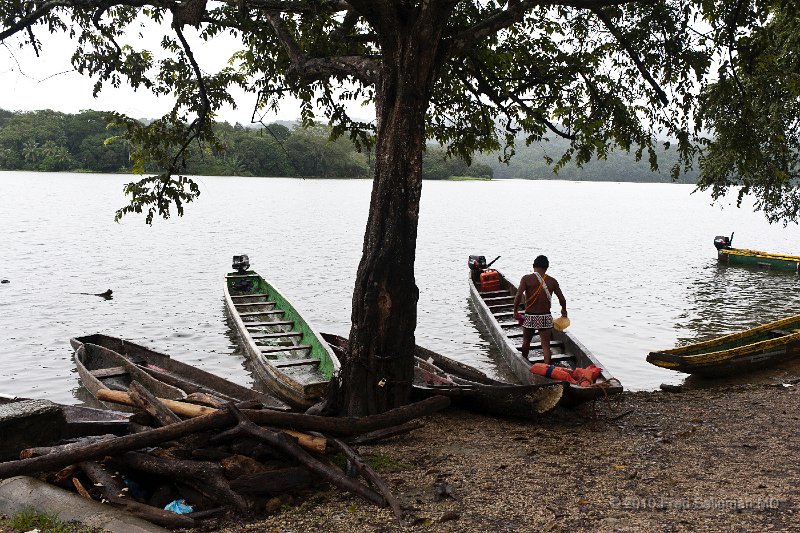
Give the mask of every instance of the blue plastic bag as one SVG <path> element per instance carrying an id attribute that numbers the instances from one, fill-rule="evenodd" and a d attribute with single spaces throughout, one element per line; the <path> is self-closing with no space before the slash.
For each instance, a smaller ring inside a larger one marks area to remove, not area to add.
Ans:
<path id="1" fill-rule="evenodd" d="M 186 504 L 185 499 L 177 500 L 170 503 L 165 506 L 164 510 L 173 512 L 177 514 L 188 514 L 193 512 L 193 509 L 190 505 Z"/>

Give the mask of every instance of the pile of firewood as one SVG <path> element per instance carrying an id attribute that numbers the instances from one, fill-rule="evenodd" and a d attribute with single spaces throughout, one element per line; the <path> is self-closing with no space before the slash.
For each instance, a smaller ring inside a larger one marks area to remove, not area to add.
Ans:
<path id="1" fill-rule="evenodd" d="M 390 506 L 399 519 L 402 511 L 384 482 L 352 447 L 406 432 L 422 425 L 415 419 L 446 407 L 450 403 L 446 397 L 436 397 L 377 415 L 359 418 L 339 418 L 268 410 L 253 402 L 212 407 L 184 408 L 159 400 L 134 383 L 128 392 L 115 392 L 116 401 L 138 405 L 143 412 L 129 424 L 130 433 L 122 436 L 106 435 L 79 438 L 52 446 L 20 450 L 20 460 L 0 463 L 0 479 L 18 475 L 38 475 L 57 485 L 70 488 L 85 497 L 122 508 L 141 518 L 168 528 L 187 528 L 199 526 L 204 519 L 233 513 L 237 516 L 274 512 L 297 495 L 327 484 L 349 491 L 377 505 Z M 194 510 L 186 515 L 164 510 L 166 504 L 184 499 Z"/>

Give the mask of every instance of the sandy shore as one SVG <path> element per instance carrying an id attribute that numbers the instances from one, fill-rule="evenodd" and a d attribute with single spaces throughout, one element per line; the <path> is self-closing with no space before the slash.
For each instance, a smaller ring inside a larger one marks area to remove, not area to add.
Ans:
<path id="1" fill-rule="evenodd" d="M 800 526 L 800 421 L 800 387 L 796 379 L 791 383 L 740 385 L 676 393 L 654 392 L 626 393 L 609 401 L 557 413 L 541 421 L 501 420 L 452 409 L 426 419 L 426 427 L 379 445 L 362 446 L 359 451 L 376 465 L 407 511 L 407 524 L 400 525 L 390 512 L 336 490 L 312 493 L 261 521 L 226 524 L 218 531 L 328 532 L 333 531 L 446 531 L 797 531 Z"/>

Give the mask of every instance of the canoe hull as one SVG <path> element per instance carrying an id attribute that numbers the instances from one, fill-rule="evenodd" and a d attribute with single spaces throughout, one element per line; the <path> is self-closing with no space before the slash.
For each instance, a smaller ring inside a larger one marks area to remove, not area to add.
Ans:
<path id="1" fill-rule="evenodd" d="M 530 370 L 532 362 L 524 359 L 516 341 L 521 345 L 521 337 L 508 337 L 511 332 L 518 334 L 523 330 L 514 320 L 507 322 L 500 322 L 490 308 L 485 296 L 481 292 L 471 272 L 468 278 L 471 300 L 483 325 L 499 349 L 504 361 L 515 377 L 521 384 L 531 384 L 552 383 L 553 380 L 532 374 Z M 573 367 L 583 367 L 593 364 L 603 371 L 596 385 L 585 387 L 567 383 L 562 403 L 567 405 L 580 403 L 612 394 L 621 393 L 623 389 L 621 385 L 583 344 L 570 332 L 553 330 L 551 346 L 560 343 L 560 354 L 554 349 L 552 353 L 553 359 L 561 359 L 568 362 Z M 500 273 L 500 290 L 491 298 L 504 298 L 512 301 L 517 291 L 517 287 Z M 536 343 L 537 335 L 532 338 L 532 346 Z"/>
<path id="2" fill-rule="evenodd" d="M 306 409 L 317 403 L 327 394 L 330 378 L 338 374 L 340 366 L 338 359 L 316 329 L 304 319 L 291 303 L 269 282 L 255 272 L 249 271 L 244 274 L 231 273 L 226 276 L 224 291 L 227 312 L 234 324 L 241 341 L 241 345 L 248 355 L 258 376 L 271 391 L 282 400 L 299 409 Z M 308 359 L 318 359 L 317 367 L 324 378 L 314 381 L 302 380 L 297 376 L 285 371 L 263 354 L 264 345 L 260 345 L 249 328 L 253 324 L 238 308 L 249 306 L 253 308 L 263 304 L 266 312 L 280 312 L 280 319 L 271 322 L 292 322 L 292 324 L 266 326 L 270 334 L 287 333 L 293 330 L 303 335 L 296 337 L 289 337 L 295 345 L 304 344 L 310 346 Z M 238 291 L 232 288 L 234 279 L 252 280 L 253 288 L 252 298 L 248 297 L 247 291 Z M 269 307 L 268 303 L 273 303 L 274 307 Z"/>
<path id="3" fill-rule="evenodd" d="M 733 265 L 739 265 L 790 271 L 800 274 L 800 256 L 790 256 L 752 250 L 732 248 L 723 248 L 718 251 L 718 258 L 721 263 Z"/>
<path id="4" fill-rule="evenodd" d="M 759 326 L 755 328 L 705 341 L 667 350 L 651 352 L 647 357 L 647 361 L 657 366 L 689 374 L 712 378 L 748 373 L 767 368 L 775 364 L 800 357 L 800 314 Z"/>
<path id="5" fill-rule="evenodd" d="M 94 344 L 116 352 L 129 362 L 160 378 L 167 383 L 182 389 L 185 393 L 202 392 L 214 394 L 224 400 L 239 401 L 247 401 L 252 400 L 260 402 L 265 408 L 285 411 L 290 409 L 288 405 L 273 396 L 256 391 L 172 358 L 168 355 L 150 349 L 144 346 L 119 338 L 102 334 L 93 334 L 70 339 L 70 343 L 75 351 L 85 344 Z"/>
<path id="6" fill-rule="evenodd" d="M 455 405 L 471 411 L 498 416 L 532 419 L 547 413 L 560 403 L 564 393 L 564 382 L 550 382 L 541 384 L 517 385 L 495 380 L 477 369 L 417 345 L 415 349 L 415 378 L 413 388 L 413 395 L 416 400 L 438 395 L 448 396 Z M 348 340 L 340 336 L 324 333 L 323 337 L 342 357 L 348 351 Z"/>

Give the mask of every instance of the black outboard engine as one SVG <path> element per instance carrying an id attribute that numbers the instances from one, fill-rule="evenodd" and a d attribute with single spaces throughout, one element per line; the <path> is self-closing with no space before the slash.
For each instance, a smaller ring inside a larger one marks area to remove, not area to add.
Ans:
<path id="1" fill-rule="evenodd" d="M 714 239 L 714 245 L 717 250 L 726 249 L 730 249 L 732 244 L 733 232 L 730 238 L 726 236 L 716 236 Z"/>
<path id="2" fill-rule="evenodd" d="M 468 265 L 470 269 L 473 273 L 477 272 L 478 274 L 483 271 L 487 268 L 487 264 L 485 256 L 474 255 L 470 255 L 468 261 Z"/>
<path id="3" fill-rule="evenodd" d="M 240 274 L 244 274 L 250 267 L 249 258 L 246 254 L 239 255 L 233 255 L 232 268 Z"/>

